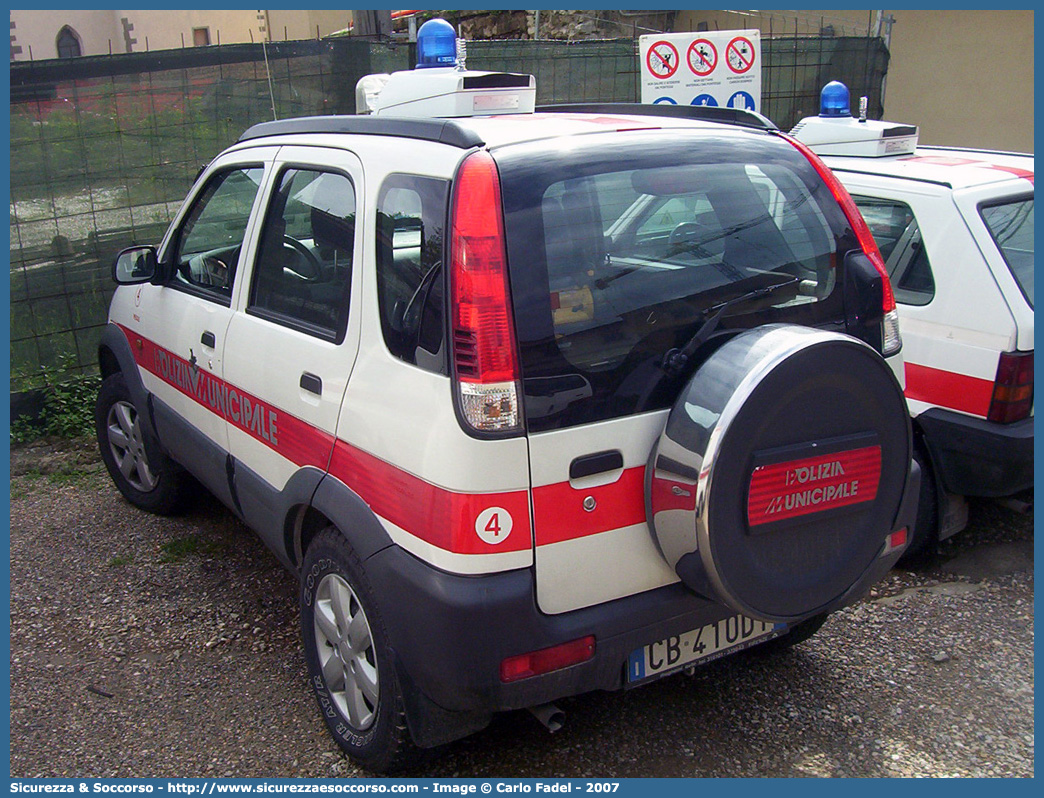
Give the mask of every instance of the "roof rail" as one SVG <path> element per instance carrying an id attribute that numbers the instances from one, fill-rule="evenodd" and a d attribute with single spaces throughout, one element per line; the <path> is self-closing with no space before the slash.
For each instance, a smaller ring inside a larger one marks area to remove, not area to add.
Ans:
<path id="1" fill-rule="evenodd" d="M 983 155 L 1011 156 L 1018 157 L 1033 158 L 1035 154 L 1028 152 L 986 149 L 980 148 L 943 145 L 933 145 L 919 144 L 917 149 L 934 150 L 948 150 Z"/>
<path id="2" fill-rule="evenodd" d="M 321 134 L 336 133 L 402 137 L 437 142 L 464 149 L 484 145 L 484 140 L 474 132 L 463 127 L 451 120 L 433 119 L 377 118 L 365 115 L 337 115 L 302 117 L 261 123 L 251 126 L 239 137 L 238 142 L 283 135 L 300 134 Z"/>
<path id="3" fill-rule="evenodd" d="M 581 103 L 579 104 L 561 104 L 537 106 L 535 110 L 539 112 L 588 113 L 607 113 L 669 117 L 727 124 L 775 132 L 779 128 L 766 117 L 756 112 L 726 107 L 659 104 L 619 103 Z"/>

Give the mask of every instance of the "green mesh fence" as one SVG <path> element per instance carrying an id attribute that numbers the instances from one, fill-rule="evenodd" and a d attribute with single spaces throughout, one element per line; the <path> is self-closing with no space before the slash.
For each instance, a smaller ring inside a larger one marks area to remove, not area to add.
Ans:
<path id="1" fill-rule="evenodd" d="M 10 160 L 11 390 L 19 391 L 96 368 L 96 349 L 114 286 L 109 275 L 115 253 L 134 243 L 158 243 L 200 168 L 254 123 L 277 117 L 355 112 L 354 89 L 360 76 L 409 68 L 413 53 L 407 44 L 378 44 L 348 39 L 225 46 L 11 64 Z M 602 41 L 489 41 L 468 43 L 468 68 L 522 72 L 536 75 L 538 102 L 635 102 L 640 94 L 636 41 L 625 39 Z M 763 105 L 766 114 L 784 129 L 817 110 L 819 88 L 830 79 L 845 80 L 855 96 L 869 94 L 872 115 L 878 115 L 888 52 L 878 39 L 794 38 L 764 39 Z"/>

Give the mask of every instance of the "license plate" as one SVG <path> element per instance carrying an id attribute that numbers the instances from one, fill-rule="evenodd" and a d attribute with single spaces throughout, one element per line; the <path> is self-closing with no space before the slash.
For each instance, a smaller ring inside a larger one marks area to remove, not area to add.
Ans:
<path id="1" fill-rule="evenodd" d="M 630 683 L 673 672 L 693 663 L 710 661 L 730 652 L 779 635 L 787 629 L 786 624 L 773 624 L 736 615 L 688 632 L 649 644 L 632 652 L 628 664 L 628 679 Z"/>

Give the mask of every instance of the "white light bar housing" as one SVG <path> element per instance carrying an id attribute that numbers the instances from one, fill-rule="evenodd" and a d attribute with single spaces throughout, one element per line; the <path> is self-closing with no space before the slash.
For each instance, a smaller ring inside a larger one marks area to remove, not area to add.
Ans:
<path id="1" fill-rule="evenodd" d="M 805 144 L 818 155 L 865 157 L 876 157 L 913 154 L 918 143 L 918 126 L 871 120 L 861 121 L 848 116 L 831 118 L 816 116 L 803 119 L 790 131 L 790 135 Z"/>
<path id="2" fill-rule="evenodd" d="M 453 67 L 394 72 L 388 76 L 382 87 L 375 93 L 376 81 L 367 81 L 371 76 L 363 77 L 357 85 L 357 97 L 366 94 L 366 107 L 357 104 L 358 112 L 384 116 L 438 118 L 467 117 L 511 113 L 533 113 L 535 106 L 535 80 L 533 76 L 521 74 L 462 70 Z M 361 92 L 364 80 L 369 82 Z"/>

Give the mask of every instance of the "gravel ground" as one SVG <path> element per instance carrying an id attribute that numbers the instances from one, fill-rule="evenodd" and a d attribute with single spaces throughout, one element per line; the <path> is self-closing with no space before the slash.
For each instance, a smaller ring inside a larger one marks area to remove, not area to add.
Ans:
<path id="1" fill-rule="evenodd" d="M 11 776 L 16 777 L 363 777 L 328 737 L 308 689 L 297 625 L 296 584 L 248 530 L 214 500 L 205 498 L 177 520 L 158 518 L 133 509 L 116 493 L 88 442 L 52 443 L 12 451 L 11 552 Z M 559 702 L 568 715 L 563 729 L 552 736 L 524 711 L 498 715 L 488 729 L 443 749 L 440 757 L 411 775 L 423 777 L 1032 776 L 1034 771 L 1033 517 L 990 502 L 973 503 L 971 528 L 944 544 L 939 557 L 919 572 L 896 570 L 864 601 L 831 617 L 818 635 L 786 654 L 770 658 L 747 652 L 627 693 L 596 693 Z"/>

